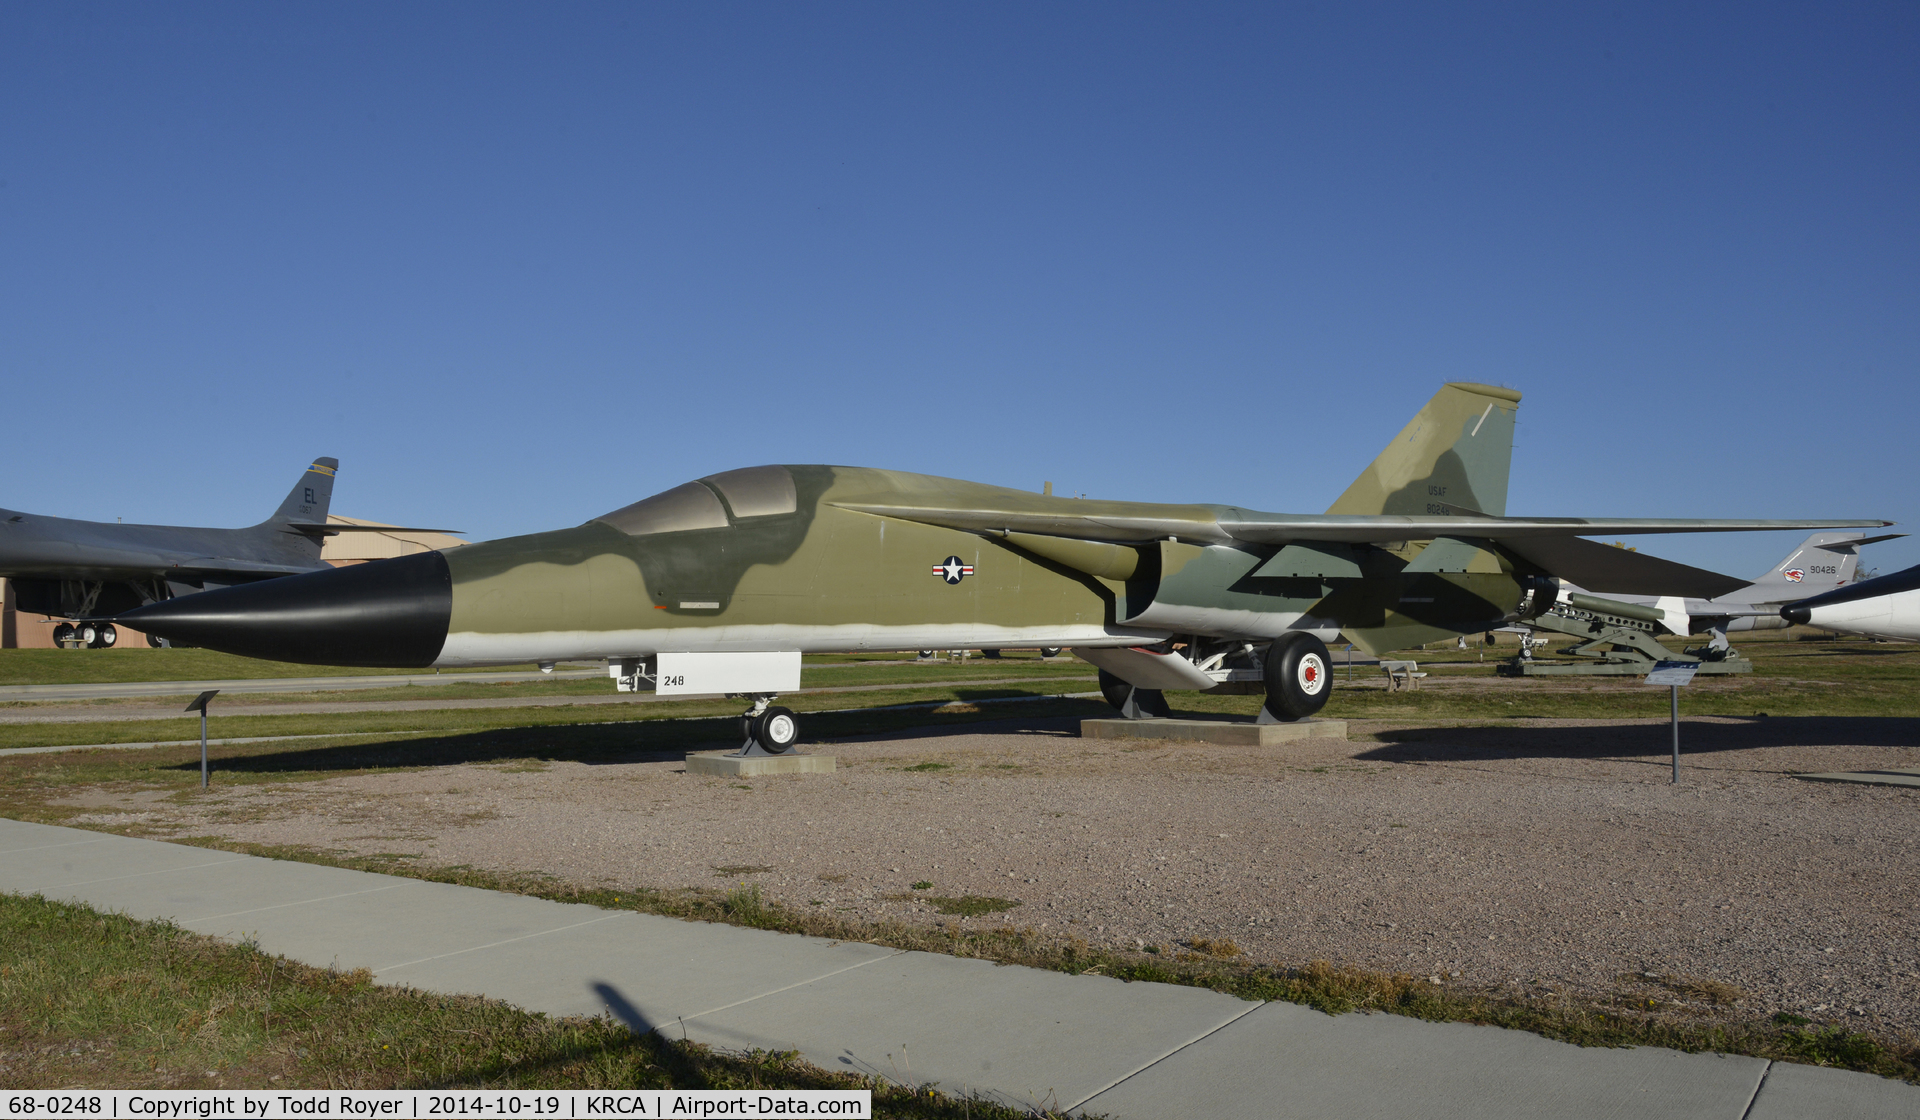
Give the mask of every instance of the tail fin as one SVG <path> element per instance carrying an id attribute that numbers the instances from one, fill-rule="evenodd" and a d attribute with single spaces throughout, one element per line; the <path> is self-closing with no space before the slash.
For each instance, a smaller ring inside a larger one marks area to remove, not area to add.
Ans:
<path id="1" fill-rule="evenodd" d="M 1400 514 L 1418 515 L 1468 513 L 1505 516 L 1516 409 L 1522 394 L 1512 390 L 1473 383 L 1447 383 L 1328 510 L 1328 514 L 1355 515 Z"/>
<path id="2" fill-rule="evenodd" d="M 264 524 L 270 525 L 288 522 L 324 523 L 327 518 L 338 460 L 330 457 L 320 457 L 314 461 L 275 512 Z"/>
<path id="3" fill-rule="evenodd" d="M 1903 534 L 1871 536 L 1857 532 L 1830 532 L 1815 533 L 1793 549 L 1785 558 L 1735 597 L 1754 603 L 1785 602 L 1808 597 L 1853 582 L 1861 546 L 1897 537 Z"/>

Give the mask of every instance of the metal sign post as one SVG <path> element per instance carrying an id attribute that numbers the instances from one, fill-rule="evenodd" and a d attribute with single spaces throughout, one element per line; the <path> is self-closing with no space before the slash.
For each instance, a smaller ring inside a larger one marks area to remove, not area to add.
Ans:
<path id="1" fill-rule="evenodd" d="M 183 710 L 189 712 L 198 711 L 200 715 L 201 739 L 201 785 L 203 790 L 207 788 L 209 783 L 207 706 L 220 690 L 214 689 L 201 693 Z"/>
<path id="2" fill-rule="evenodd" d="M 1670 688 L 1670 719 L 1672 738 L 1672 784 L 1678 784 L 1680 754 L 1679 741 L 1678 690 L 1691 682 L 1699 666 L 1699 662 L 1658 661 L 1647 676 L 1644 682 L 1649 685 L 1664 685 Z"/>

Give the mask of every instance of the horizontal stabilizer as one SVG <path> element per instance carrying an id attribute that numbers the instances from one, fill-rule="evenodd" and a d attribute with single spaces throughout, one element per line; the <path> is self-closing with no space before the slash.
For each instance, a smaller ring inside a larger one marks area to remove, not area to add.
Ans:
<path id="1" fill-rule="evenodd" d="M 1901 533 L 1890 533 L 1842 541 L 1836 543 L 1819 546 L 1830 551 L 1836 551 L 1903 538 L 1908 535 Z"/>
<path id="2" fill-rule="evenodd" d="M 1567 581 L 1593 592 L 1710 599 L 1748 586 L 1748 581 L 1572 536 L 1542 536 L 1506 540 L 1501 543 L 1504 549 Z"/>

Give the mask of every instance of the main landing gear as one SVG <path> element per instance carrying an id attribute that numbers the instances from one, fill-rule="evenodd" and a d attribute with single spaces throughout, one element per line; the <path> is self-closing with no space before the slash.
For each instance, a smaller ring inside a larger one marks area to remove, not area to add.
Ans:
<path id="1" fill-rule="evenodd" d="M 78 625 L 64 622 L 55 626 L 52 632 L 52 638 L 57 648 L 83 648 L 100 649 L 114 647 L 118 638 L 117 630 L 111 623 L 82 623 Z"/>
<path id="2" fill-rule="evenodd" d="M 786 754 L 792 752 L 799 737 L 797 716 L 788 708 L 771 704 L 776 694 L 752 694 L 753 706 L 740 718 L 744 741 L 737 757 L 752 757 Z"/>
<path id="3" fill-rule="evenodd" d="M 1262 707 L 1260 722 L 1291 722 L 1310 717 L 1324 706 L 1331 693 L 1332 677 L 1330 656 L 1323 642 L 1310 633 L 1295 631 L 1276 639 L 1269 647 L 1263 660 L 1267 697 Z"/>
<path id="4" fill-rule="evenodd" d="M 1183 657 L 1188 664 L 1176 676 L 1190 675 L 1195 689 L 1218 688 L 1222 693 L 1264 688 L 1265 698 L 1257 720 L 1262 723 L 1293 722 L 1310 717 L 1322 709 L 1330 696 L 1332 683 L 1331 658 L 1324 643 L 1310 632 L 1292 631 L 1276 639 L 1262 651 L 1248 642 L 1227 642 L 1191 637 L 1168 651 L 1165 646 L 1143 651 L 1162 658 Z M 1168 718 L 1171 713 L 1162 689 L 1140 687 L 1103 668 L 1098 676 L 1104 698 L 1127 719 Z"/>

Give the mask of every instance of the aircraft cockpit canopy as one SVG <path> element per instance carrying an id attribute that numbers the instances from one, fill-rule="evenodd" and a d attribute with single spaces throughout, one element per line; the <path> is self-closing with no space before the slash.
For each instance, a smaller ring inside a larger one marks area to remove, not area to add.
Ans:
<path id="1" fill-rule="evenodd" d="M 633 536 L 727 527 L 732 522 L 797 512 L 797 493 L 791 473 L 782 466 L 763 466 L 726 471 L 678 486 L 593 519 Z"/>

